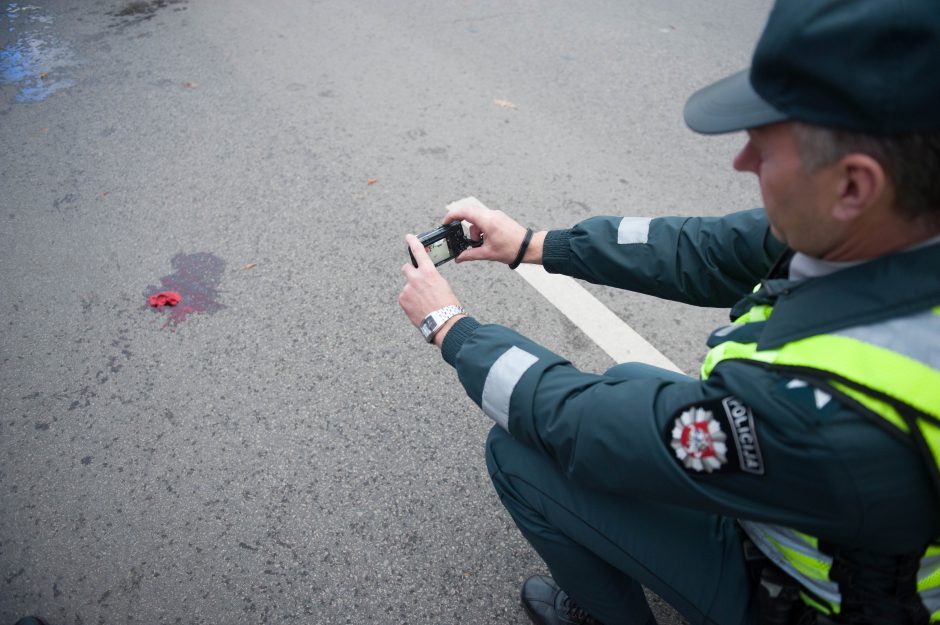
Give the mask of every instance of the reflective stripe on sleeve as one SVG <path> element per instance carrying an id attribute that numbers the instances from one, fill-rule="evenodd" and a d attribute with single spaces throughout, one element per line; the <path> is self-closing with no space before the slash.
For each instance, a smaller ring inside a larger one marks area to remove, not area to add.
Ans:
<path id="1" fill-rule="evenodd" d="M 651 218 L 629 217 L 624 217 L 621 221 L 618 228 L 617 244 L 644 244 L 648 241 Z"/>
<path id="2" fill-rule="evenodd" d="M 484 383 L 481 403 L 483 411 L 499 425 L 508 431 L 508 423 L 510 402 L 513 391 L 524 373 L 539 359 L 535 356 L 518 347 L 514 346 L 497 359 L 490 368 Z"/>

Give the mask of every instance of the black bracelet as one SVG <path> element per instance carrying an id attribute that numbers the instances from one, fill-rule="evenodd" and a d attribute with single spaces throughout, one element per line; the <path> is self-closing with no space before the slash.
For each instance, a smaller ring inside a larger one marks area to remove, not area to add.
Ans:
<path id="1" fill-rule="evenodd" d="M 514 270 L 517 268 L 522 261 L 531 240 L 534 231 L 528 227 L 526 233 L 521 245 L 518 253 L 514 261 L 509 265 L 509 269 Z"/>

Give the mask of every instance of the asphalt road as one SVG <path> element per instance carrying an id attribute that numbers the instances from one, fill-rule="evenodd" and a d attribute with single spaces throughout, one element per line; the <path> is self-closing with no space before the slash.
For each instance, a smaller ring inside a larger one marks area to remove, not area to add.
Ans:
<path id="1" fill-rule="evenodd" d="M 56 623 L 356 623 L 469 624 L 526 623 L 516 595 L 522 579 L 546 568 L 517 532 L 490 488 L 481 453 L 490 423 L 464 394 L 452 371 L 407 322 L 397 306 L 405 234 L 433 228 L 448 202 L 471 194 L 537 228 L 566 227 L 592 214 L 715 214 L 759 205 L 757 185 L 729 167 L 740 137 L 703 138 L 685 129 L 680 116 L 685 98 L 696 88 L 746 65 L 770 5 L 767 0 L 659 0 L 384 2 L 53 0 L 0 6 L 0 625 L 34 613 Z M 518 276 L 501 266 L 451 264 L 443 269 L 467 308 L 482 321 L 509 324 L 594 372 L 614 363 Z M 592 286 L 588 289 L 689 374 L 697 369 L 708 330 L 727 315 Z M 182 291 L 188 308 L 151 310 L 145 296 L 167 287 Z M 660 623 L 682 623 L 667 607 L 656 604 Z"/>

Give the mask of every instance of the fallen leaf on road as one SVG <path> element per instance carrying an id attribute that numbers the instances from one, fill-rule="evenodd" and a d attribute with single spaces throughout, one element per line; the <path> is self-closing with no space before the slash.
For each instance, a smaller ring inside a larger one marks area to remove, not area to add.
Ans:
<path id="1" fill-rule="evenodd" d="M 371 186 L 372 185 L 376 184 L 378 181 L 378 179 L 374 178 L 372 178 L 367 181 L 367 184 Z"/>
<path id="2" fill-rule="evenodd" d="M 257 266 L 257 263 L 248 263 L 243 266 L 244 271 L 245 270 L 249 270 L 252 269 Z"/>
<path id="3" fill-rule="evenodd" d="M 49 76 L 48 72 L 42 72 L 39 74 L 39 78 L 41 79 L 45 79 Z"/>
<path id="4" fill-rule="evenodd" d="M 494 102 L 495 105 L 501 108 L 512 109 L 517 109 L 516 105 L 511 102 L 507 100 L 501 99 L 495 99 Z"/>
<path id="5" fill-rule="evenodd" d="M 192 89 L 196 88 L 200 84 L 197 82 L 191 81 L 187 81 L 183 83 L 183 87 L 185 88 Z"/>

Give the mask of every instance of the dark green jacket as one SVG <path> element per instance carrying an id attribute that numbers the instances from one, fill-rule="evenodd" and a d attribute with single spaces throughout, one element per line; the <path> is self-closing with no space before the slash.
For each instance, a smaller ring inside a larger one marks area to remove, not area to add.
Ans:
<path id="1" fill-rule="evenodd" d="M 442 356 L 454 366 L 469 396 L 518 440 L 543 452 L 572 480 L 590 488 L 789 527 L 844 545 L 895 553 L 918 549 L 940 534 L 940 507 L 924 464 L 906 437 L 860 415 L 836 399 L 784 375 L 741 362 L 722 362 L 705 381 L 671 382 L 645 379 L 626 380 L 580 371 L 563 358 L 507 328 L 466 318 L 454 325 L 445 339 Z M 545 243 L 543 264 L 548 271 L 697 305 L 731 307 L 733 319 L 755 303 L 774 303 L 774 313 L 758 340 L 762 349 L 816 334 L 940 305 L 940 244 L 888 256 L 824 276 L 797 282 L 784 278 L 766 279 L 758 293 L 751 292 L 786 250 L 771 234 L 763 210 L 754 210 L 717 218 L 662 218 L 627 223 L 611 216 L 588 219 L 570 230 L 549 232 Z M 675 421 L 686 409 L 703 406 L 721 416 L 724 431 L 745 424 L 747 446 L 740 444 L 741 430 L 728 442 L 727 461 L 711 472 L 687 468 L 674 451 Z M 743 406 L 750 418 L 735 424 L 721 406 Z"/>

